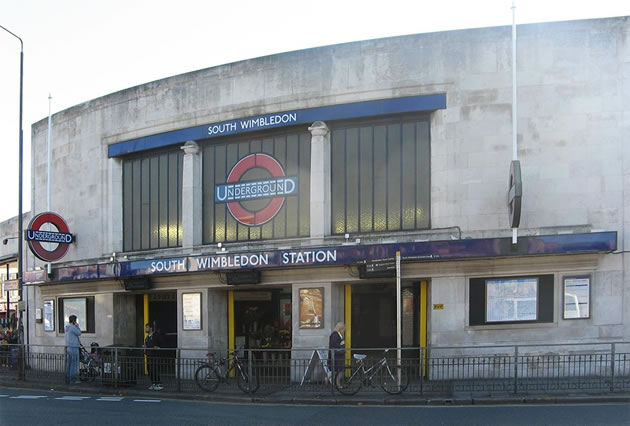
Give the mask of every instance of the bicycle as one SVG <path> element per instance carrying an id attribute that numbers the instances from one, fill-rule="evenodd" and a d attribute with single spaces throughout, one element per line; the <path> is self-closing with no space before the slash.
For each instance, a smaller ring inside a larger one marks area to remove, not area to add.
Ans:
<path id="1" fill-rule="evenodd" d="M 353 357 L 356 361 L 356 365 L 344 367 L 344 371 L 339 372 L 335 381 L 335 387 L 341 393 L 347 395 L 353 395 L 357 393 L 363 385 L 372 386 L 372 380 L 376 375 L 380 373 L 381 386 L 384 391 L 390 394 L 394 395 L 402 393 L 407 387 L 409 382 L 409 378 L 406 369 L 399 365 L 390 365 L 386 357 L 388 350 L 385 350 L 382 358 L 370 367 L 366 368 L 364 362 L 367 355 L 363 354 L 354 354 Z"/>
<path id="2" fill-rule="evenodd" d="M 80 344 L 79 355 L 79 380 L 85 382 L 93 382 L 97 377 L 101 375 L 102 368 L 101 367 L 100 361 L 95 353 L 88 352 L 84 346 Z"/>
<path id="3" fill-rule="evenodd" d="M 207 356 L 208 361 L 202 364 L 196 369 L 195 376 L 195 382 L 200 388 L 209 392 L 216 390 L 220 383 L 228 384 L 231 370 L 235 372 L 238 387 L 245 393 L 255 393 L 260 386 L 259 379 L 252 365 L 251 371 L 252 375 L 250 378 L 248 367 L 239 357 L 238 350 L 230 353 L 229 357 L 218 360 L 215 353 L 208 353 Z"/>

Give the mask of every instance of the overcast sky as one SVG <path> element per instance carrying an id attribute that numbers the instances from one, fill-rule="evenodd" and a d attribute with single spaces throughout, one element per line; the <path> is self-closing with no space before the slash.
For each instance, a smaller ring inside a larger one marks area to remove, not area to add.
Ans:
<path id="1" fill-rule="evenodd" d="M 0 25 L 21 37 L 24 43 L 24 93 L 23 116 L 24 142 L 24 212 L 30 211 L 30 129 L 32 124 L 48 117 L 49 105 L 48 95 L 52 94 L 52 113 L 104 95 L 158 79 L 203 68 L 281 52 L 352 41 L 399 35 L 491 26 L 512 25 L 512 0 L 390 0 L 386 1 L 320 0 L 311 2 L 296 0 L 234 0 L 230 1 L 158 0 L 2 0 L 0 7 Z M 0 206 L 0 222 L 18 214 L 19 68 L 20 45 L 17 39 L 0 29 L 0 173 L 3 191 Z M 516 0 L 516 24 L 538 22 L 630 15 L 630 0 Z"/>

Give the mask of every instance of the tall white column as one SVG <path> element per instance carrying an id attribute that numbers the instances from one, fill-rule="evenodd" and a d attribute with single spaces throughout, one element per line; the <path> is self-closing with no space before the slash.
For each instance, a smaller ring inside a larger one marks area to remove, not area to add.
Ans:
<path id="1" fill-rule="evenodd" d="M 190 249 L 201 244 L 202 240 L 202 185 L 201 160 L 200 149 L 197 143 L 193 141 L 187 141 L 182 148 L 185 154 L 183 160 L 182 205 L 182 220 L 183 232 L 182 243 L 184 249 Z"/>
<path id="2" fill-rule="evenodd" d="M 109 210 L 107 228 L 109 237 L 105 244 L 105 253 L 110 254 L 113 252 L 121 252 L 123 248 L 123 192 L 122 188 L 123 184 L 123 171 L 122 160 L 118 158 L 109 158 L 109 189 L 108 187 Z"/>
<path id="3" fill-rule="evenodd" d="M 329 129 L 325 123 L 321 121 L 316 121 L 309 129 L 312 135 L 311 142 L 311 179 L 310 226 L 310 234 L 312 238 L 322 238 L 331 234 L 331 194 L 330 145 L 330 133 Z"/>

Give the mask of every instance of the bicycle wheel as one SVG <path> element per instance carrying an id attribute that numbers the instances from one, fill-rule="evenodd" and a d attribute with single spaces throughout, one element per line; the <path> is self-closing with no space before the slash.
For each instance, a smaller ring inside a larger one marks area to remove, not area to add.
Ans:
<path id="1" fill-rule="evenodd" d="M 92 359 L 91 358 L 88 362 L 85 370 L 86 374 L 86 381 L 91 382 L 93 382 L 99 374 L 99 368 L 97 364 L 97 362 Z"/>
<path id="2" fill-rule="evenodd" d="M 79 371 L 79 380 L 83 382 L 93 382 L 96 376 L 95 371 L 96 370 L 92 360 L 84 362 L 80 362 Z"/>
<path id="3" fill-rule="evenodd" d="M 259 378 L 255 367 L 252 364 L 251 373 L 251 378 L 249 374 L 248 365 L 244 364 L 245 365 L 238 364 L 236 368 L 237 382 L 238 387 L 245 393 L 255 393 L 259 389 L 260 385 Z"/>
<path id="4" fill-rule="evenodd" d="M 215 391 L 220 382 L 220 376 L 216 369 L 207 364 L 203 364 L 196 369 L 195 376 L 195 382 L 200 388 L 209 392 Z"/>
<path id="5" fill-rule="evenodd" d="M 409 378 L 406 369 L 399 365 L 393 366 L 385 365 L 381 370 L 381 385 L 384 391 L 394 395 L 402 393 L 407 387 L 409 383 Z"/>
<path id="6" fill-rule="evenodd" d="M 337 390 L 341 393 L 345 395 L 353 395 L 357 393 L 360 389 L 362 387 L 363 377 L 362 371 L 359 368 L 350 366 L 346 366 L 343 371 L 339 372 L 335 378 L 335 386 Z"/>

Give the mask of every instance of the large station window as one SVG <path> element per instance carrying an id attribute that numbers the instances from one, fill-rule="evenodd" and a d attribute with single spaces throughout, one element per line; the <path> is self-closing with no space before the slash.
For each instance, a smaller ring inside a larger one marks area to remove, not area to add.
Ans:
<path id="1" fill-rule="evenodd" d="M 469 325 L 513 324 L 524 323 L 553 322 L 554 288 L 554 280 L 553 275 L 539 275 L 537 276 L 505 277 L 477 278 L 470 279 L 469 286 Z"/>
<path id="2" fill-rule="evenodd" d="M 176 151 L 159 153 L 138 158 L 126 159 L 123 164 L 123 251 L 133 251 L 175 247 L 182 246 L 182 176 L 183 156 L 180 149 Z"/>
<path id="3" fill-rule="evenodd" d="M 203 244 L 299 237 L 309 236 L 310 229 L 310 133 L 273 132 L 246 137 L 230 138 L 221 143 L 207 142 L 203 146 Z"/>
<path id="4" fill-rule="evenodd" d="M 332 187 L 332 230 L 334 234 L 375 232 L 424 229 L 430 227 L 430 136 L 428 119 L 391 120 L 333 128 L 331 141 Z"/>

